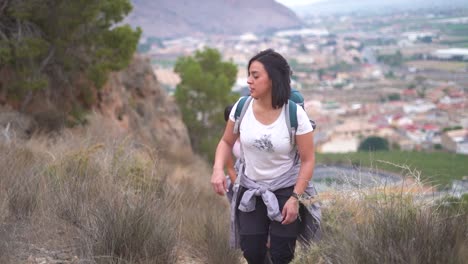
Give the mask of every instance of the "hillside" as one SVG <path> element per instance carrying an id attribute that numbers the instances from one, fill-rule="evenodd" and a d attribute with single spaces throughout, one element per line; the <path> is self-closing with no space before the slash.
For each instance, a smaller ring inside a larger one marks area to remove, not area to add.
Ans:
<path id="1" fill-rule="evenodd" d="M 125 21 L 133 26 L 140 26 L 143 30 L 143 35 L 165 38 L 172 38 L 202 33 L 223 34 L 241 34 L 247 32 L 261 33 L 278 29 L 292 28 L 301 26 L 302 22 L 295 13 L 284 6 L 272 0 L 254 0 L 250 1 L 234 0 L 213 0 L 197 1 L 175 0 L 131 0 L 134 7 L 132 12 Z"/>
<path id="2" fill-rule="evenodd" d="M 436 0 L 427 1 L 421 0 L 406 1 L 406 0 L 381 1 L 365 0 L 354 0 L 350 1 L 332 0 L 325 1 L 321 1 L 316 3 L 293 8 L 299 15 L 316 14 L 322 15 L 331 14 L 347 14 L 356 12 L 365 13 L 383 13 L 395 11 L 411 10 L 435 8 L 439 10 L 453 9 L 466 8 L 468 5 L 468 0 L 454 0 L 450 1 Z"/>
<path id="3" fill-rule="evenodd" d="M 180 111 L 172 97 L 168 96 L 157 80 L 148 58 L 136 55 L 126 69 L 110 74 L 107 82 L 97 95 L 97 101 L 92 107 L 92 112 L 96 112 L 100 120 L 101 133 L 109 137 L 116 135 L 124 135 L 152 148 L 157 148 L 159 153 L 175 158 L 190 157 L 192 153 L 187 129 L 182 120 Z M 16 111 L 7 105 L 3 106 L 0 103 L 0 127 L 3 131 L 0 135 L 0 142 L 12 142 L 28 140 L 35 134 L 46 131 L 54 131 L 60 134 L 65 134 L 62 130 L 65 126 L 63 116 L 47 109 L 47 105 L 38 98 L 31 104 L 34 110 L 32 114 L 27 114 Z M 90 120 L 85 123 L 92 123 L 93 117 L 90 113 L 82 112 L 83 117 Z"/>

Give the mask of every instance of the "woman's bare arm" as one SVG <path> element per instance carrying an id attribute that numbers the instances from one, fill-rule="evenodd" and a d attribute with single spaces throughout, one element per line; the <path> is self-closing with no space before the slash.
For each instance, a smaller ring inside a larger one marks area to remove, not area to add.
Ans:
<path id="1" fill-rule="evenodd" d="M 312 179 L 315 163 L 315 152 L 314 148 L 313 131 L 305 134 L 296 136 L 296 142 L 301 161 L 301 165 L 298 177 L 294 191 L 299 194 L 303 194 L 306 189 L 310 180 Z"/>
<path id="2" fill-rule="evenodd" d="M 299 173 L 298 178 L 294 187 L 294 191 L 298 194 L 303 194 L 307 187 L 310 180 L 311 180 L 314 168 L 315 158 L 314 146 L 313 141 L 313 131 L 305 134 L 296 136 L 296 142 L 301 161 L 301 165 Z M 286 203 L 283 208 L 282 212 L 283 218 L 282 224 L 289 224 L 293 222 L 297 219 L 299 210 L 299 204 L 296 198 L 291 197 Z"/>
<path id="3" fill-rule="evenodd" d="M 228 120 L 223 136 L 219 142 L 216 150 L 212 176 L 211 181 L 214 191 L 220 195 L 224 195 L 227 190 L 226 181 L 224 174 L 224 168 L 230 156 L 232 160 L 232 148 L 234 144 L 238 137 L 238 134 L 233 134 L 234 122 L 230 120 Z"/>
<path id="4" fill-rule="evenodd" d="M 234 183 L 236 179 L 237 175 L 236 170 L 235 172 L 234 164 L 235 166 L 233 155 L 229 156 L 226 163 L 226 168 L 228 175 L 229 176 L 232 183 Z"/>

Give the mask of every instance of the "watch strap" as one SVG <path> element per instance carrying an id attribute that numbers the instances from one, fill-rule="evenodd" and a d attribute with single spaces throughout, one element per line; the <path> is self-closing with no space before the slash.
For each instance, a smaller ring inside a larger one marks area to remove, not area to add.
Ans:
<path id="1" fill-rule="evenodd" d="M 293 197 L 299 201 L 301 196 L 302 195 L 300 195 L 297 193 L 293 191 L 291 195 L 291 197 Z"/>

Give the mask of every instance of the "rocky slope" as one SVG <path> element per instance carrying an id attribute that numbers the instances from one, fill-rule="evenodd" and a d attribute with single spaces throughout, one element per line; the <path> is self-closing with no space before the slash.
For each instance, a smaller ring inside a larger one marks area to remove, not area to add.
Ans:
<path id="1" fill-rule="evenodd" d="M 258 33 L 280 29 L 293 28 L 303 25 L 302 21 L 289 9 L 273 0 L 207 0 L 199 1 L 177 0 L 131 0 L 134 8 L 131 14 L 127 17 L 126 22 L 134 26 L 139 26 L 143 29 L 144 35 L 165 38 L 172 38 L 202 33 L 225 34 L 241 34 L 247 32 L 251 32 Z"/>
<path id="2" fill-rule="evenodd" d="M 96 113 L 104 118 L 90 118 L 90 122 L 105 122 L 106 126 L 101 133 L 105 134 L 110 133 L 131 136 L 141 143 L 156 149 L 159 153 L 177 158 L 190 157 L 192 153 L 187 129 L 181 118 L 181 114 L 174 100 L 166 94 L 163 88 L 159 85 L 148 58 L 136 55 L 128 68 L 120 72 L 112 73 L 104 87 L 99 91 L 97 103 L 94 107 Z M 36 102 L 32 113 L 46 113 L 41 116 L 34 114 L 22 114 L 7 105 L 0 105 L 0 141 L 26 140 L 43 127 L 55 132 L 62 130 L 63 122 L 58 121 L 51 116 L 53 112 L 48 111 L 49 106 L 44 103 Z"/>
<path id="3" fill-rule="evenodd" d="M 99 101 L 97 107 L 102 114 L 110 119 L 121 131 L 130 133 L 143 142 L 151 146 L 156 146 L 161 153 L 178 157 L 192 154 L 190 143 L 186 126 L 182 121 L 181 114 L 173 98 L 168 96 L 164 90 L 159 84 L 154 73 L 151 65 L 149 59 L 141 56 L 135 56 L 134 60 L 126 70 L 111 75 L 107 83 L 98 95 Z"/>

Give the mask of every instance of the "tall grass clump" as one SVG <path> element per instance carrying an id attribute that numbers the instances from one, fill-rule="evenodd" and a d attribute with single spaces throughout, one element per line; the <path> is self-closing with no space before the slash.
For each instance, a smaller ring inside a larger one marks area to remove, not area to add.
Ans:
<path id="1" fill-rule="evenodd" d="M 41 186 L 41 179 L 40 175 L 42 168 L 43 155 L 36 154 L 27 148 L 11 144 L 1 144 L 0 149 L 0 179 L 0 209 L 3 216 L 9 215 L 19 219 L 28 219 L 36 210 L 40 202 Z M 7 206 L 7 210 L 2 206 Z"/>
<path id="2" fill-rule="evenodd" d="M 0 263 L 6 263 L 6 259 L 13 258 L 13 263 L 18 263 L 16 258 L 27 253 L 15 251 L 18 245 L 34 240 L 36 244 L 50 244 L 45 239 L 41 242 L 41 236 L 48 239 L 55 236 L 57 230 L 49 230 L 52 225 L 63 230 L 60 237 L 55 237 L 56 241 L 65 241 L 73 250 L 81 259 L 86 259 L 90 263 L 176 263 L 180 224 L 168 204 L 171 186 L 167 183 L 164 170 L 151 148 L 137 148 L 134 141 L 115 138 L 102 142 L 89 137 L 69 137 L 52 142 L 39 140 L 21 144 L 0 145 L 0 230 Z M 35 230 L 23 234 L 21 230 Z M 3 225 L 10 227 L 2 230 Z M 25 219 L 21 223 L 16 219 Z M 125 155 L 121 155 L 123 148 Z"/>
<path id="3" fill-rule="evenodd" d="M 448 205 L 433 198 L 425 198 L 406 191 L 404 187 L 398 191 L 379 188 L 370 190 L 359 190 L 335 194 L 323 208 L 323 240 L 303 250 L 297 255 L 294 263 L 415 263 L 465 263 L 468 258 L 468 211 L 466 205 L 461 207 L 462 203 Z"/>
<path id="4" fill-rule="evenodd" d="M 151 153 L 147 153 L 143 150 L 136 150 L 131 147 L 132 141 L 123 141 L 107 146 L 103 144 L 94 144 L 64 156 L 60 162 L 48 172 L 56 187 L 56 208 L 57 216 L 80 228 L 83 234 L 82 241 L 85 253 L 97 263 L 174 263 L 176 259 L 176 246 L 178 242 L 178 224 L 171 211 L 167 209 L 166 201 L 170 199 L 165 191 L 169 187 L 166 183 L 162 168 L 157 167 L 158 162 L 154 158 Z M 122 155 L 122 147 L 126 150 L 126 155 Z"/>
<path id="5" fill-rule="evenodd" d="M 205 163 L 201 166 L 199 162 L 194 162 L 189 171 L 189 175 L 196 173 L 201 177 L 185 177 L 181 179 L 177 185 L 177 203 L 173 203 L 173 208 L 179 212 L 181 217 L 183 229 L 181 234 L 184 240 L 188 245 L 186 250 L 198 259 L 203 263 L 213 264 L 218 263 L 227 263 L 232 264 L 241 263 L 241 255 L 239 251 L 230 248 L 229 244 L 230 216 L 228 203 L 226 197 L 221 197 L 215 194 L 209 184 L 210 171 Z"/>
<path id="6" fill-rule="evenodd" d="M 6 232 L 5 228 L 1 223 L 0 226 L 0 263 L 11 263 L 10 260 L 10 254 L 11 256 L 10 249 L 10 245 L 9 243 L 10 239 L 8 236 L 8 232 Z"/>
<path id="7" fill-rule="evenodd" d="M 70 223 L 80 228 L 84 226 L 85 222 L 89 217 L 90 210 L 96 204 L 96 200 L 101 198 L 105 181 L 105 172 L 100 161 L 94 159 L 94 153 L 104 146 L 97 145 L 89 147 L 83 146 L 83 149 L 73 150 L 68 153 L 63 153 L 59 159 L 50 163 L 45 170 L 44 174 L 50 184 L 48 188 L 52 191 L 49 204 L 57 217 Z"/>
<path id="8" fill-rule="evenodd" d="M 93 227 L 95 228 L 95 232 L 89 236 L 95 240 L 92 247 L 96 263 L 174 263 L 176 259 L 176 246 L 178 241 L 177 222 L 175 218 L 171 218 L 171 213 L 164 203 L 152 194 L 147 192 L 145 197 L 132 198 L 126 197 L 120 197 L 110 200 L 102 200 L 94 213 Z"/>
<path id="9" fill-rule="evenodd" d="M 209 184 L 210 171 L 207 163 L 196 157 L 184 160 L 161 156 L 156 146 L 148 146 L 127 135 L 114 134 L 114 130 L 98 119 L 84 129 L 76 128 L 71 134 L 68 130 L 52 139 L 37 135 L 25 142 L 0 143 L 0 263 L 24 263 L 30 255 L 34 260 L 36 252 L 23 252 L 29 248 L 44 248 L 48 252 L 56 252 L 65 247 L 83 263 L 134 263 L 138 264 L 155 263 L 206 263 L 240 263 L 240 253 L 229 248 L 229 211 L 226 199 L 215 194 Z"/>

